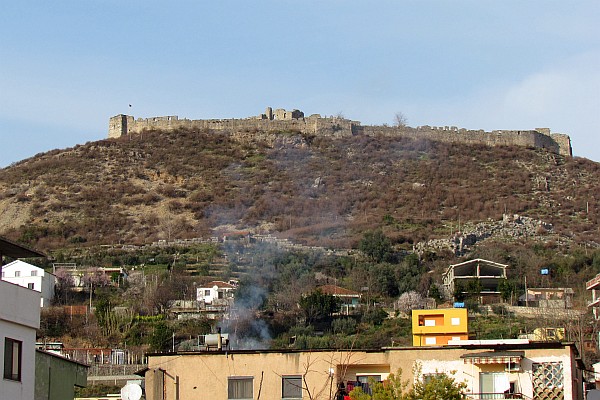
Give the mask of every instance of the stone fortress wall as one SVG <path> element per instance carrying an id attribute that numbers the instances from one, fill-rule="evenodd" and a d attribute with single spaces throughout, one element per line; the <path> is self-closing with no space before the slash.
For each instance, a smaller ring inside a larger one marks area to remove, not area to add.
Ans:
<path id="1" fill-rule="evenodd" d="M 414 128 L 406 126 L 363 126 L 360 122 L 338 117 L 323 117 L 318 114 L 305 117 L 303 112 L 296 110 L 273 109 L 268 107 L 263 115 L 241 119 L 218 119 L 198 120 L 180 119 L 176 116 L 155 117 L 143 119 L 121 114 L 110 118 L 108 137 L 113 138 L 140 133 L 149 129 L 166 130 L 173 130 L 180 127 L 216 130 L 259 132 L 279 132 L 294 131 L 306 134 L 340 137 L 356 135 L 409 137 L 416 139 L 424 139 L 449 143 L 482 144 L 490 146 L 515 146 L 542 148 L 554 153 L 566 156 L 572 156 L 571 139 L 567 134 L 553 133 L 547 128 L 537 128 L 533 130 L 497 130 L 489 132 L 481 130 L 468 130 L 455 127 L 438 127 L 422 126 Z"/>

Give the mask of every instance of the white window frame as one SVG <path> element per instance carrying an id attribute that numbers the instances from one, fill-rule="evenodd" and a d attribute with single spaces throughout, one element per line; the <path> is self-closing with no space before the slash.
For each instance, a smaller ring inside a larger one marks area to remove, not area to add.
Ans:
<path id="1" fill-rule="evenodd" d="M 435 345 L 437 344 L 437 340 L 435 336 L 426 336 L 425 339 L 425 345 Z"/>

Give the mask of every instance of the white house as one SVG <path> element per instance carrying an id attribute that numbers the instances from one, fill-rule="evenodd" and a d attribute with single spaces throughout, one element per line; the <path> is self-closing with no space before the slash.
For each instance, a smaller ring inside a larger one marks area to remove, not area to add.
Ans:
<path id="1" fill-rule="evenodd" d="M 35 380 L 35 355 L 36 331 L 40 324 L 40 314 L 39 293 L 12 283 L 0 280 L 0 326 L 0 356 L 3 361 L 3 379 L 0 379 L 0 395 L 2 399 L 21 400 L 29 400 L 34 398 Z"/>
<path id="2" fill-rule="evenodd" d="M 55 275 L 45 272 L 43 269 L 19 260 L 16 260 L 6 265 L 2 266 L 2 280 L 16 284 L 33 290 L 41 294 L 40 307 L 47 307 L 51 305 L 51 302 L 54 297 L 56 280 Z"/>
<path id="3" fill-rule="evenodd" d="M 228 300 L 233 299 L 234 295 L 235 286 L 229 283 L 221 281 L 213 281 L 197 288 L 197 299 L 199 302 L 202 301 L 206 304 L 211 304 L 226 303 Z"/>

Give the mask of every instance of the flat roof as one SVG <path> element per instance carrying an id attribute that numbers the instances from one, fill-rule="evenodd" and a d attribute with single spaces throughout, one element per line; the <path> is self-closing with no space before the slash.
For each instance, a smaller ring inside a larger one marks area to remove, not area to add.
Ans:
<path id="1" fill-rule="evenodd" d="M 330 352 L 334 351 L 339 352 L 355 352 L 378 353 L 383 353 L 391 351 L 446 351 L 450 349 L 459 349 L 470 350 L 485 349 L 498 351 L 519 350 L 550 349 L 557 349 L 569 347 L 573 348 L 576 354 L 579 354 L 576 348 L 574 342 L 549 341 L 549 342 L 509 343 L 502 343 L 492 344 L 488 343 L 480 344 L 453 345 L 445 346 L 428 346 L 424 347 L 416 346 L 394 347 L 386 347 L 367 349 L 339 349 L 331 348 L 303 350 L 301 349 L 274 349 L 234 350 L 230 349 L 218 351 L 219 350 L 211 351 L 206 350 L 198 351 L 181 351 L 158 353 L 146 353 L 146 356 L 154 357 L 167 356 L 200 355 L 256 354 L 281 353 L 281 354 Z"/>

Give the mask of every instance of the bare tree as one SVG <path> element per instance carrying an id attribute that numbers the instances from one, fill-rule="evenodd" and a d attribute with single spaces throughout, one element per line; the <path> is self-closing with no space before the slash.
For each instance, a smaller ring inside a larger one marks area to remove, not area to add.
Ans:
<path id="1" fill-rule="evenodd" d="M 407 118 L 404 113 L 400 112 L 397 112 L 394 117 L 394 125 L 397 127 L 406 127 L 408 122 Z"/>

